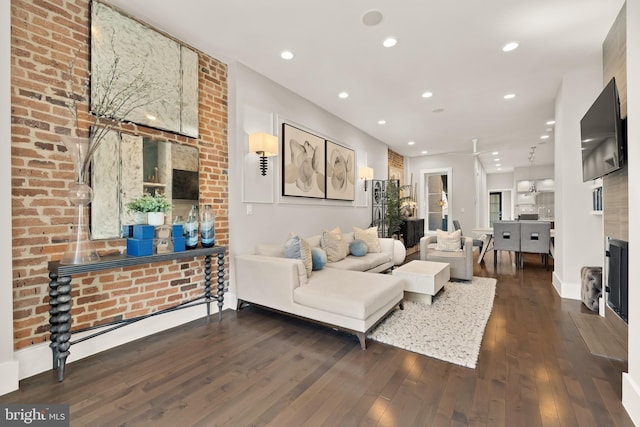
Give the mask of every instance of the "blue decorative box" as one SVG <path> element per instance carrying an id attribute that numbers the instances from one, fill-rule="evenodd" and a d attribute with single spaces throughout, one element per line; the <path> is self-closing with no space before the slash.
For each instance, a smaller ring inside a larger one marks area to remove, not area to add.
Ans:
<path id="1" fill-rule="evenodd" d="M 151 225 L 133 225 L 133 238 L 138 239 L 153 239 L 155 236 L 155 227 Z"/>
<path id="2" fill-rule="evenodd" d="M 186 244 L 186 240 L 184 237 L 180 236 L 178 237 L 173 237 L 173 248 L 174 252 L 180 252 L 185 251 L 186 247 L 185 244 Z"/>
<path id="3" fill-rule="evenodd" d="M 177 237 L 182 237 L 184 233 L 183 226 L 182 224 L 173 224 L 172 227 L 172 236 Z"/>
<path id="4" fill-rule="evenodd" d="M 153 239 L 145 239 L 127 238 L 127 254 L 133 256 L 145 256 L 153 254 Z M 150 227 L 153 229 L 153 226 Z"/>

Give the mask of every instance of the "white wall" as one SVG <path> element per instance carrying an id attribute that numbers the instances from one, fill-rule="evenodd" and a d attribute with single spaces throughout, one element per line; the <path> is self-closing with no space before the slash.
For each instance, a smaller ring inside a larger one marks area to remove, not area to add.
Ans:
<path id="1" fill-rule="evenodd" d="M 3 255 L 0 259 L 0 326 L 0 379 L 0 395 L 18 389 L 18 365 L 13 356 L 13 313 L 12 268 L 11 249 L 12 245 L 11 202 L 11 110 L 10 87 L 10 68 L 11 64 L 10 47 L 10 19 L 11 2 L 0 2 L 0 141 L 4 141 L 0 146 L 0 199 L 5 201 L 0 208 L 0 231 L 0 247 L 4 248 Z"/>
<path id="2" fill-rule="evenodd" d="M 452 181 L 449 185 L 449 190 L 450 220 L 458 219 L 464 233 L 471 235 L 471 230 L 477 227 L 476 210 L 476 203 L 475 160 L 474 156 L 440 155 L 424 156 L 410 158 L 408 164 L 409 172 L 413 172 L 414 177 L 419 176 L 421 170 L 435 169 L 452 168 Z M 425 201 L 423 196 L 424 192 L 423 183 L 419 178 L 418 183 L 419 204 L 424 204 Z M 425 212 L 421 207 L 420 212 Z"/>
<path id="3" fill-rule="evenodd" d="M 582 174 L 580 150 L 580 134 L 579 123 L 584 114 L 603 89 L 601 61 L 591 67 L 564 75 L 556 100 L 555 109 L 555 186 L 555 242 L 553 283 L 560 296 L 564 298 L 580 299 L 580 267 L 585 266 L 603 266 L 602 217 L 591 214 L 592 195 L 590 184 L 582 182 Z"/>
<path id="4" fill-rule="evenodd" d="M 629 218 L 640 218 L 640 161 L 640 25 L 640 0 L 627 0 L 627 70 L 628 154 L 628 163 Z M 629 223 L 629 292 L 628 365 L 628 374 L 623 374 L 623 404 L 636 425 L 640 425 L 640 290 L 637 285 L 640 280 L 640 265 L 634 261 L 638 260 L 638 250 L 640 239 L 640 223 L 636 220 Z"/>
<path id="5" fill-rule="evenodd" d="M 247 160 L 249 132 L 264 131 L 280 137 L 282 121 L 296 125 L 312 133 L 349 147 L 356 151 L 356 171 L 359 166 L 370 165 L 374 170 L 374 179 L 386 179 L 388 172 L 387 162 L 388 146 L 296 94 L 241 64 L 235 64 L 235 113 L 230 109 L 230 129 L 235 129 L 235 135 L 229 137 L 230 250 L 232 258 L 235 254 L 253 252 L 257 243 L 284 243 L 290 232 L 295 232 L 303 236 L 319 234 L 323 229 L 331 229 L 338 226 L 344 231 L 350 231 L 353 226 L 366 227 L 371 223 L 370 190 L 365 194 L 362 183 L 356 179 L 356 202 L 348 202 L 281 196 L 282 152 L 270 160 L 268 176 L 255 178 L 254 164 Z M 262 196 L 248 193 L 252 190 L 247 186 L 243 195 L 243 180 L 261 188 Z M 261 203 L 243 201 L 243 197 L 250 200 L 264 199 Z M 231 290 L 232 295 L 235 289 L 232 283 Z M 248 207 L 253 213 L 247 213 Z"/>

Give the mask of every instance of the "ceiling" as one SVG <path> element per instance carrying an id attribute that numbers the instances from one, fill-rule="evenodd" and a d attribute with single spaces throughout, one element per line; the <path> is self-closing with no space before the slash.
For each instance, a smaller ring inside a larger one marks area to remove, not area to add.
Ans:
<path id="1" fill-rule="evenodd" d="M 428 0 L 325 0 L 208 0 L 109 0 L 110 3 L 204 52 L 223 61 L 237 61 L 295 92 L 388 145 L 394 151 L 409 157 L 447 153 L 467 156 L 478 155 L 487 172 L 505 172 L 527 164 L 531 147 L 536 147 L 535 164 L 553 164 L 554 127 L 546 123 L 554 118 L 554 99 L 565 72 L 600 64 L 602 42 L 623 4 L 623 0 L 493 0 L 456 2 Z M 383 19 L 376 25 L 364 25 L 362 16 L 371 11 L 379 11 Z M 502 46 L 511 41 L 519 42 L 519 48 L 503 53 Z M 383 47 L 382 42 L 391 35 L 398 40 L 394 47 Z M 279 57 L 282 50 L 290 50 L 296 56 L 288 61 Z M 348 91 L 349 97 L 341 100 L 337 94 Z M 504 100 L 505 94 L 516 94 L 515 98 Z M 421 96 L 427 91 L 433 94 L 429 99 Z"/>

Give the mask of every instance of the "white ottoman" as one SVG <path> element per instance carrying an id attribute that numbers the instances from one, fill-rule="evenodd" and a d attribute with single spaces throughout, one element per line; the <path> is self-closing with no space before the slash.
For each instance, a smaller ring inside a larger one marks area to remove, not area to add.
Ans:
<path id="1" fill-rule="evenodd" d="M 393 270 L 392 274 L 405 280 L 405 299 L 426 303 L 430 305 L 432 302 L 432 297 L 436 295 L 450 279 L 450 267 L 448 263 L 434 262 L 430 261 L 414 260 Z"/>

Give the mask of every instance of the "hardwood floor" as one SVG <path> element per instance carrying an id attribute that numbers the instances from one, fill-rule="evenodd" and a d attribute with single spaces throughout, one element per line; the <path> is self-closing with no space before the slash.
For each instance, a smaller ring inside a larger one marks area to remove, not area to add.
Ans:
<path id="1" fill-rule="evenodd" d="M 507 253 L 502 253 L 495 272 L 491 254 L 483 264 L 474 264 L 474 275 L 498 278 L 493 311 L 486 327 L 477 369 L 468 369 L 371 341 L 366 351 L 361 351 L 356 336 L 251 307 L 238 311 L 225 310 L 222 323 L 199 320 L 67 365 L 65 382 L 57 384 L 55 372 L 46 372 L 21 381 L 20 390 L 0 397 L 0 403 L 70 403 L 71 426 L 151 425 L 156 426 L 434 426 L 633 426 L 621 403 L 621 372 L 626 370 L 626 363 L 591 355 L 569 313 L 588 312 L 578 301 L 561 300 L 551 286 L 551 271 L 545 271 L 538 256 L 526 256 L 524 270 L 515 270 Z"/>

